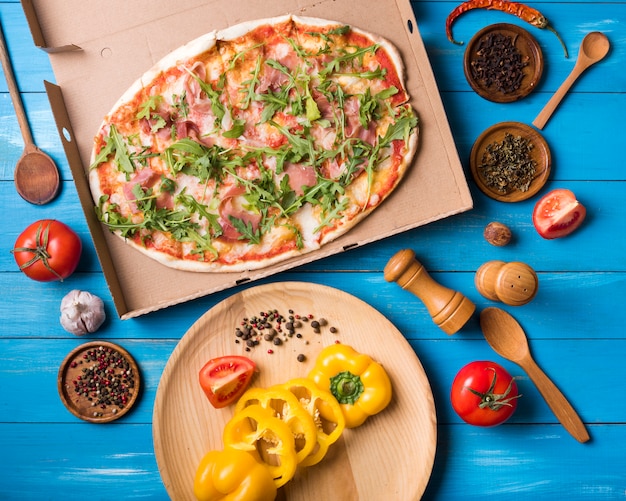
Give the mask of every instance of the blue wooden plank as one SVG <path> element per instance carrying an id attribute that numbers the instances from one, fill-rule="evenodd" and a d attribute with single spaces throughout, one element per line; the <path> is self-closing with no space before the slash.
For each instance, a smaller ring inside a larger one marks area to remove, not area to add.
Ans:
<path id="1" fill-rule="evenodd" d="M 542 133 L 549 145 L 553 158 L 553 170 L 550 178 L 557 181 L 572 180 L 625 180 L 625 174 L 612 131 L 622 130 L 621 110 L 626 109 L 626 93 L 612 93 L 599 95 L 577 94 L 569 97 L 558 110 Z M 526 103 L 522 102 L 505 107 L 485 101 L 474 93 L 454 92 L 443 92 L 442 97 L 454 136 L 459 155 L 468 173 L 468 160 L 473 143 L 481 132 L 495 123 L 506 121 L 532 122 L 545 103 L 546 97 L 530 95 Z M 71 173 L 59 138 L 47 97 L 43 94 L 29 94 L 22 97 L 30 120 L 35 142 L 55 160 L 64 180 L 71 180 Z M 0 93 L 0 142 L 4 153 L 0 158 L 0 181 L 12 181 L 14 167 L 22 152 L 24 145 L 9 95 Z M 565 142 L 561 138 L 576 138 L 574 143 Z M 418 155 L 415 168 L 420 166 Z"/>
<path id="2" fill-rule="evenodd" d="M 41 284 L 16 273 L 0 273 L 0 288 L 10 300 L 0 301 L 0 316 L 10 328 L 5 332 L 4 337 L 29 339 L 34 337 L 74 339 L 73 335 L 66 333 L 59 324 L 59 309 L 62 297 L 72 289 L 86 290 L 103 298 L 109 319 L 98 332 L 85 338 L 138 339 L 179 339 L 195 320 L 216 304 L 232 294 L 257 285 L 253 283 L 162 310 L 140 318 L 123 321 L 118 320 L 102 275 L 78 273 L 62 283 Z M 510 312 L 538 339 L 624 339 L 623 321 L 610 298 L 623 296 L 626 279 L 625 273 L 571 273 L 566 272 L 539 274 L 539 292 L 533 302 L 521 307 L 509 307 L 485 299 L 475 290 L 473 273 L 432 272 L 433 278 L 449 288 L 460 291 L 476 304 L 478 312 L 488 306 L 502 307 Z M 363 300 L 382 313 L 409 339 L 443 339 L 447 337 L 433 322 L 423 303 L 409 292 L 385 281 L 381 273 L 303 272 L 288 272 L 258 282 L 258 284 L 291 280 L 319 283 L 345 291 Z M 477 321 L 473 319 L 454 339 L 478 339 L 482 337 Z"/>
<path id="3" fill-rule="evenodd" d="M 414 249 L 428 270 L 476 271 L 484 262 L 494 259 L 509 261 L 519 260 L 526 262 L 538 271 L 574 270 L 579 271 L 623 271 L 626 246 L 626 235 L 614 230 L 623 226 L 623 212 L 620 201 L 623 195 L 623 183 L 563 182 L 549 182 L 542 193 L 554 188 L 567 188 L 572 190 L 588 209 L 588 220 L 574 233 L 565 238 L 554 240 L 543 240 L 532 225 L 532 213 L 536 199 L 510 204 L 494 201 L 475 191 L 474 209 L 467 213 L 449 218 L 351 251 L 352 260 L 347 262 L 339 255 L 306 266 L 307 270 L 324 270 L 337 265 L 350 268 L 355 264 L 361 269 L 382 270 L 388 259 L 398 250 L 405 247 Z M 482 236 L 484 228 L 490 221 L 500 221 L 510 226 L 514 235 L 514 241 L 506 247 L 496 248 L 487 243 Z M 581 259 L 583 255 L 594 259 Z"/>
<path id="4" fill-rule="evenodd" d="M 625 340 L 586 339 L 582 340 L 538 339 L 532 321 L 523 324 L 527 331 L 531 352 L 539 365 L 566 397 L 585 423 L 590 424 L 624 423 L 626 404 L 616 403 L 610 396 L 613 391 L 621 392 L 625 389 L 626 370 L 618 360 L 607 360 L 607 350 L 626 348 Z M 410 341 L 429 378 L 437 407 L 438 421 L 445 424 L 462 422 L 454 412 L 449 401 L 449 392 L 455 375 L 467 363 L 477 360 L 486 360 L 501 364 L 515 377 L 521 394 L 516 412 L 504 426 L 511 424 L 558 423 L 556 419 L 532 382 L 521 368 L 494 353 L 484 340 L 468 340 L 460 335 L 458 338 L 438 341 L 432 340 Z M 560 435 L 575 441 L 563 428 Z M 614 384 L 605 385 L 601 381 L 608 377 Z M 597 394 L 599 398 L 589 398 L 589 394 Z M 468 434 L 473 432 L 468 424 Z"/>
<path id="5" fill-rule="evenodd" d="M 624 499 L 623 453 L 618 445 L 624 441 L 624 426 L 592 426 L 593 442 L 583 445 L 565 437 L 556 425 L 514 425 L 489 429 L 470 428 L 463 425 L 440 426 L 435 466 L 424 499 L 448 501 L 478 499 L 491 495 L 504 500 L 535 499 L 609 500 Z M 0 498 L 9 500 L 60 499 L 144 499 L 167 500 L 167 494 L 159 477 L 152 449 L 150 425 L 127 425 L 122 439 L 119 434 L 119 425 L 56 424 L 52 425 L 0 424 L 0 432 L 6 439 L 0 461 L 0 468 L 10 474 L 10 481 L 0 483 Z M 49 494 L 54 485 L 54 496 Z"/>
<path id="6" fill-rule="evenodd" d="M 539 272 L 550 272 L 563 270 L 588 272 L 593 271 L 603 272 L 626 271 L 626 235 L 615 229 L 622 228 L 624 216 L 621 202 L 624 188 L 623 182 L 549 182 L 544 191 L 554 188 L 570 188 L 585 205 L 588 211 L 587 219 L 577 231 L 565 238 L 554 240 L 543 240 L 532 226 L 532 212 L 535 200 L 510 204 L 494 201 L 479 193 L 475 193 L 475 207 L 472 211 L 440 221 L 349 251 L 350 260 L 340 254 L 300 267 L 305 271 L 321 271 L 331 269 L 354 270 L 382 270 L 391 256 L 401 248 L 413 248 L 428 270 L 434 270 L 475 272 L 484 262 L 494 259 L 509 261 L 520 260 L 526 262 Z M 48 217 L 59 219 L 76 230 L 85 244 L 86 250 L 80 269 L 84 271 L 99 271 L 99 266 L 92 248 L 84 217 L 71 183 L 65 183 L 60 197 L 45 207 L 28 205 L 16 193 L 11 182 L 0 183 L 0 203 L 15 216 L 8 219 L 0 218 L 0 231 L 8 251 L 24 228 L 36 220 Z M 484 227 L 494 219 L 510 226 L 514 235 L 514 241 L 506 247 L 496 248 L 487 243 L 482 236 Z M 15 265 L 11 254 L 0 252 L 0 271 L 15 271 Z M 582 254 L 594 259 L 581 259 Z"/>
<path id="7" fill-rule="evenodd" d="M 35 46 L 23 11 L 19 2 L 0 3 L 0 18 L 5 36 L 7 46 L 12 60 L 12 64 L 18 88 L 24 93 L 39 92 L 44 92 L 44 79 L 55 81 L 48 55 Z M 0 70 L 0 92 L 7 92 L 8 88 L 1 67 Z"/>
<path id="8" fill-rule="evenodd" d="M 588 220 L 577 234 L 558 241 L 544 241 L 536 234 L 529 217 L 535 200 L 513 205 L 490 201 L 469 181 L 475 200 L 475 210 L 260 281 L 304 280 L 333 286 L 354 294 L 382 312 L 403 332 L 422 361 L 433 389 L 438 413 L 438 449 L 433 476 L 424 499 L 474 499 L 496 494 L 499 498 L 624 499 L 626 481 L 621 447 L 626 437 L 624 404 L 613 397 L 624 392 L 622 357 L 626 347 L 619 302 L 626 282 L 623 194 L 625 178 L 619 140 L 623 131 L 626 2 L 533 1 L 564 37 L 572 56 L 566 61 L 553 34 L 530 27 L 513 17 L 495 12 L 468 13 L 455 24 L 455 33 L 466 40 L 483 25 L 508 21 L 526 27 L 538 39 L 546 58 L 545 74 L 537 91 L 518 103 L 496 106 L 471 92 L 462 73 L 463 50 L 444 39 L 445 15 L 460 2 L 446 0 L 412 1 L 464 168 L 476 135 L 493 123 L 510 119 L 530 123 L 573 66 L 580 40 L 590 29 L 606 31 L 613 44 L 611 55 L 579 80 L 543 132 L 551 148 L 555 165 L 547 188 L 570 187 L 589 209 Z M 21 139 L 4 81 L 0 78 L 0 206 L 9 217 L 0 218 L 0 288 L 3 292 L 0 302 L 0 385 L 6 398 L 0 399 L 0 470 L 11 474 L 0 476 L 0 499 L 80 498 L 84 492 L 94 499 L 168 499 L 158 474 L 152 446 L 151 411 L 160 374 L 178 339 L 201 314 L 228 295 L 256 284 L 249 284 L 129 321 L 117 320 L 92 246 L 41 82 L 53 77 L 46 55 L 34 48 L 18 0 L 0 1 L 0 13 L 37 143 L 59 162 L 65 183 L 59 199 L 45 207 L 34 207 L 21 200 L 12 186 L 13 167 L 22 150 Z M 561 427 L 521 369 L 495 355 L 483 340 L 476 317 L 457 335 L 445 336 L 432 322 L 421 301 L 382 278 L 382 268 L 393 253 L 403 247 L 413 248 L 435 279 L 466 294 L 481 308 L 495 305 L 478 294 L 473 284 L 474 271 L 487 259 L 523 260 L 539 270 L 540 290 L 534 301 L 520 308 L 507 308 L 527 331 L 535 358 L 572 402 L 589 426 L 592 442 L 578 445 Z M 126 346 L 139 361 L 147 386 L 135 411 L 111 425 L 92 425 L 79 421 L 63 408 L 56 392 L 56 373 L 60 362 L 70 349 L 88 339 L 110 339 Z M 512 421 L 491 430 L 463 425 L 449 406 L 448 390 L 455 373 L 464 364 L 479 357 L 500 362 L 518 378 L 523 397 Z M 78 272 L 64 283 L 42 284 L 31 281 L 18 272 L 8 251 L 21 228 L 40 217 L 60 218 L 76 229 L 87 244 Z M 104 298 L 110 318 L 99 334 L 80 339 L 64 332 L 58 323 L 58 306 L 63 295 L 74 287 L 89 290 Z M 514 241 L 505 248 L 493 248 L 482 239 L 482 230 L 490 220 L 501 220 L 513 227 Z M 28 399 L 14 392 L 15 387 L 25 390 Z"/>
<path id="9" fill-rule="evenodd" d="M 593 15 L 581 16 L 575 9 L 567 8 L 570 3 L 536 1 L 531 4 L 541 11 L 562 34 L 571 55 L 569 59 L 565 59 L 560 45 L 552 33 L 534 28 L 513 16 L 493 11 L 475 11 L 464 14 L 454 25 L 457 38 L 469 40 L 477 31 L 486 25 L 501 22 L 508 22 L 525 27 L 540 43 L 547 63 L 545 78 L 539 90 L 543 91 L 554 90 L 572 68 L 582 38 L 587 31 L 597 30 L 604 31 L 612 39 L 614 47 L 609 57 L 601 64 L 606 67 L 601 71 L 595 70 L 584 76 L 584 80 L 576 86 L 575 91 L 604 90 L 623 90 L 625 78 L 619 71 L 619 62 L 624 56 L 623 40 L 625 28 L 622 21 L 626 18 L 626 5 L 622 2 L 606 2 L 594 4 Z M 462 60 L 465 47 L 452 44 L 445 38 L 445 20 L 449 12 L 460 2 L 438 1 L 429 0 L 425 2 L 413 0 L 411 4 L 415 13 L 419 28 L 433 62 L 437 75 L 445 90 L 469 90 L 462 73 Z M 23 92 L 43 92 L 43 79 L 53 79 L 50 65 L 46 55 L 34 46 L 23 12 L 18 2 L 0 2 L 0 13 L 6 33 L 9 48 L 15 55 L 16 72 Z M 607 79 L 601 75 L 606 72 L 613 73 L 617 78 Z M 6 84 L 2 81 L 0 85 L 0 91 L 6 92 Z"/>
<path id="10" fill-rule="evenodd" d="M 542 133 L 549 145 L 553 158 L 553 171 L 550 179 L 561 180 L 624 180 L 625 176 L 611 131 L 622 129 L 620 111 L 626 106 L 626 94 L 622 93 L 596 95 L 580 94 L 569 96 Z M 474 142 L 481 132 L 496 123 L 503 121 L 515 121 L 530 123 L 537 115 L 545 103 L 546 98 L 531 95 L 526 103 L 521 102 L 506 108 L 483 100 L 473 93 L 452 92 L 442 94 L 461 160 L 467 168 L 469 155 Z M 29 116 L 34 138 L 39 147 L 51 155 L 61 170 L 62 178 L 68 180 L 71 176 L 46 96 L 42 94 L 24 95 L 24 105 Z M 8 94 L 0 94 L 0 144 L 6 145 L 6 153 L 0 160 L 0 180 L 12 180 L 13 169 L 23 149 L 23 142 Z M 565 138 L 576 138 L 575 144 L 570 145 L 561 140 Z M 416 164 L 419 169 L 419 155 Z"/>
<path id="11" fill-rule="evenodd" d="M 456 49 L 459 53 L 454 55 L 450 48 L 457 47 L 444 40 L 438 40 L 438 45 L 426 45 L 442 92 L 451 90 L 464 91 L 459 99 L 468 99 L 477 100 L 478 105 L 483 105 L 486 111 L 493 107 L 511 112 L 511 119 L 530 121 L 548 99 L 544 92 L 538 92 L 519 102 L 506 105 L 494 105 L 473 94 L 464 80 L 462 69 L 462 46 Z M 589 70 L 575 86 L 573 92 L 584 92 L 587 88 L 607 92 L 613 91 L 622 92 L 626 86 L 626 77 L 619 69 L 619 61 L 623 59 L 623 44 L 619 44 L 619 40 L 624 36 L 623 25 L 610 22 L 611 29 L 615 31 L 615 47 L 608 58 L 597 67 Z M 445 38 L 436 18 L 445 18 L 447 8 L 454 4 L 433 2 L 415 2 L 416 9 L 428 9 L 429 14 L 424 23 L 440 38 Z M 552 75 L 556 72 L 555 67 L 562 68 L 545 90 L 551 93 L 572 68 L 573 60 L 561 62 L 559 58 L 550 65 Z M 626 13 L 619 9 L 625 9 L 623 4 L 599 4 L 597 17 L 604 20 L 613 18 L 626 19 Z M 20 35 L 15 45 L 32 45 L 25 20 L 17 18 L 15 27 L 19 30 Z M 41 82 L 44 78 L 52 79 L 53 75 L 49 66 L 39 64 L 39 58 L 35 58 L 38 64 L 32 66 L 39 68 L 47 68 L 47 71 L 33 78 L 39 86 L 37 90 L 42 91 Z M 569 101 L 581 104 L 576 107 L 572 105 L 572 112 L 578 116 L 581 107 L 588 111 L 593 110 L 581 97 Z M 484 13 L 473 12 L 468 14 L 468 25 L 473 26 L 478 22 L 480 27 Z M 610 114 L 612 110 L 621 109 L 619 105 L 594 107 Z M 18 53 L 18 63 L 22 60 L 33 61 L 32 55 L 23 56 Z M 457 81 L 460 83 L 449 89 L 444 83 Z M 511 17 L 494 11 L 488 15 L 503 16 L 506 20 Z M 592 117 L 586 117 L 586 122 L 591 124 L 596 123 Z M 47 57 L 35 48 L 36 53 L 47 61 Z M 586 23 L 586 29 L 601 29 Z M 564 12 L 565 21 L 574 14 Z M 19 75 L 29 75 L 28 71 L 19 71 Z M 452 74 L 441 74 L 443 68 Z M 602 85 L 612 85 L 607 89 L 603 89 Z M 573 123 L 564 119 L 563 124 Z M 429 32 L 421 34 L 426 38 Z M 615 75 L 606 79 L 607 74 Z M 541 33 L 547 37 L 550 33 Z M 513 112 L 521 109 L 521 113 Z"/>
<path id="12" fill-rule="evenodd" d="M 620 150 L 616 143 L 614 131 L 624 131 L 621 114 L 626 107 L 626 93 L 601 94 L 579 93 L 566 96 L 541 134 L 545 139 L 552 155 L 552 171 L 549 179 L 556 181 L 581 180 L 622 181 L 626 178 L 620 157 Z M 473 144 L 482 132 L 496 123 L 511 121 L 531 124 L 546 103 L 549 97 L 544 94 L 532 94 L 524 100 L 505 106 L 488 102 L 474 93 L 444 92 L 442 96 L 459 155 L 469 176 L 469 158 Z"/>
<path id="13" fill-rule="evenodd" d="M 20 386 L 30 398 L 17 401 L 6 399 L 0 403 L 0 408 L 7 412 L 0 422 L 42 423 L 46 422 L 63 423 L 76 423 L 81 421 L 73 415 L 63 406 L 57 391 L 57 377 L 59 368 L 66 355 L 81 343 L 77 340 L 41 339 L 36 350 L 32 344 L 30 350 L 21 343 L 2 341 L 2 388 L 9 388 L 18 381 Z M 143 343 L 128 340 L 117 343 L 127 349 L 139 365 L 142 383 L 141 395 L 134 407 L 124 418 L 124 423 L 151 423 L 152 411 L 156 390 L 161 373 L 169 356 L 175 345 L 175 341 L 161 341 L 151 340 Z"/>
<path id="14" fill-rule="evenodd" d="M 610 500 L 623 499 L 626 480 L 624 473 L 623 452 L 615 445 L 624 441 L 624 426 L 595 426 L 590 429 L 594 441 L 583 445 L 568 437 L 556 426 L 518 426 L 498 427 L 491 429 L 468 428 L 460 426 L 440 426 L 436 460 L 433 475 L 424 499 L 443 500 L 483 500 L 489 496 L 504 500 L 534 499 L 577 500 Z"/>
<path id="15" fill-rule="evenodd" d="M 622 353 L 626 350 L 626 339 L 537 339 L 531 323 L 527 327 L 532 352 L 537 362 L 561 390 L 586 423 L 598 424 L 625 423 L 626 403 L 612 396 L 625 389 L 626 370 L 617 358 L 607 360 L 606 353 L 611 350 Z M 19 390 L 28 398 L 4 399 L 0 404 L 0 422 L 44 423 L 48 422 L 71 423 L 79 421 L 63 407 L 57 392 L 57 372 L 65 356 L 81 342 L 76 339 L 57 339 L 51 336 L 38 338 L 36 346 L 28 339 L 1 339 L 0 387 L 9 389 L 19 381 Z M 503 365 L 519 380 L 518 385 L 523 396 L 510 422 L 521 424 L 558 422 L 522 369 L 496 355 L 483 339 L 467 340 L 460 334 L 457 337 L 410 341 L 430 380 L 438 413 L 438 421 L 445 424 L 461 422 L 450 407 L 448 395 L 453 378 L 464 365 L 474 360 L 490 360 Z M 155 395 L 161 373 L 178 339 L 120 339 L 115 341 L 129 351 L 138 363 L 144 384 L 140 400 L 129 414 L 123 417 L 123 423 L 150 423 Z M 173 337 L 183 334 L 172 326 L 163 326 Z M 421 326 L 417 324 L 404 334 L 411 338 Z"/>
<path id="16" fill-rule="evenodd" d="M 0 463 L 4 473 L 2 478 L 10 481 L 0 481 L 0 499 L 11 500 L 60 499 L 92 499 L 96 500 L 125 499 L 142 499 L 167 500 L 167 495 L 160 478 L 153 452 L 151 425 L 145 425 L 94 425 L 86 424 L 51 424 L 45 425 L 11 424 L 0 425 L 0 432 L 4 453 Z M 125 429 L 124 438 L 120 437 L 120 429 Z"/>
<path id="17" fill-rule="evenodd" d="M 116 317 L 102 277 L 78 274 L 75 281 L 53 284 L 39 285 L 6 275 L 7 281 L 2 283 L 3 290 L 15 297 L 16 303 L 23 305 L 24 310 L 14 311 L 9 304 L 1 309 L 2 316 L 15 327 L 12 336 L 21 337 L 54 332 L 55 337 L 71 337 L 58 327 L 58 310 L 62 296 L 74 288 L 86 289 L 104 298 L 110 320 L 95 337 L 134 338 L 179 338 L 196 319 L 213 306 L 229 295 L 256 284 L 244 286 L 163 310 L 135 320 L 119 321 Z M 615 314 L 614 306 L 605 298 L 621 295 L 626 278 L 623 274 L 587 274 L 558 273 L 539 275 L 540 285 L 538 296 L 527 306 L 508 309 L 521 321 L 533 327 L 535 337 L 563 339 L 574 338 L 623 338 L 620 316 Z M 402 290 L 394 284 L 387 284 L 380 274 L 365 273 L 351 274 L 338 273 L 310 274 L 287 273 L 262 281 L 258 284 L 284 280 L 305 280 L 339 288 L 360 298 L 385 315 L 410 339 L 442 339 L 442 333 L 434 324 L 423 303 L 408 292 Z M 476 292 L 471 274 L 434 272 L 432 276 L 442 284 L 462 292 L 475 302 L 479 310 L 488 306 L 504 306 L 485 299 Z M 464 337 L 481 338 L 476 324 L 471 322 L 463 332 Z M 38 303 L 29 306 L 29 297 L 38 297 Z M 571 287 L 576 280 L 577 286 Z"/>
<path id="18" fill-rule="evenodd" d="M 411 1 L 419 30 L 424 41 L 440 88 L 445 91 L 472 91 L 463 73 L 463 59 L 467 42 L 483 27 L 497 23 L 511 23 L 524 28 L 537 40 L 542 50 L 545 62 L 544 73 L 536 92 L 543 95 L 544 99 L 560 85 L 573 68 L 583 36 L 591 31 L 601 31 L 606 33 L 612 43 L 612 50 L 605 60 L 587 71 L 573 87 L 571 92 L 622 92 L 626 86 L 626 75 L 618 70 L 625 56 L 624 39 L 626 35 L 626 5 L 622 2 L 596 2 L 592 10 L 583 15 L 568 3 L 552 2 L 525 2 L 541 11 L 560 34 L 567 46 L 570 57 L 566 60 L 562 47 L 553 33 L 538 29 L 511 15 L 491 10 L 474 10 L 461 15 L 453 25 L 453 33 L 457 40 L 465 41 L 465 45 L 454 45 L 446 39 L 445 22 L 448 15 L 460 2 L 427 2 Z M 526 103 L 528 98 L 521 101 Z"/>

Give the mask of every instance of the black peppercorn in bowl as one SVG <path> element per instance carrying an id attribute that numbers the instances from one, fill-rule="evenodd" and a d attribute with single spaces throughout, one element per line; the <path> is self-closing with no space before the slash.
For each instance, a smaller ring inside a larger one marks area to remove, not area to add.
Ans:
<path id="1" fill-rule="evenodd" d="M 106 423 L 120 418 L 130 410 L 138 398 L 140 389 L 140 375 L 138 365 L 128 352 L 114 343 L 99 341 L 94 341 L 80 345 L 69 353 L 61 364 L 58 375 L 58 389 L 62 402 L 70 412 L 79 418 L 92 423 Z"/>
<path id="2" fill-rule="evenodd" d="M 541 78 L 543 70 L 543 57 L 541 49 L 533 36 L 526 30 L 516 25 L 505 23 L 500 23 L 485 27 L 474 36 L 466 48 L 464 60 L 464 70 L 467 81 L 476 93 L 489 101 L 501 103 L 513 102 L 525 97 L 534 90 Z"/>

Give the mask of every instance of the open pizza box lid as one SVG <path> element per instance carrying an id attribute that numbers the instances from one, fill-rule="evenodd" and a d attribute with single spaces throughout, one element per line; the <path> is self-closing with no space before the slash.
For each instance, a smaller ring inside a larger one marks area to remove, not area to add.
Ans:
<path id="1" fill-rule="evenodd" d="M 45 83 L 56 122 L 98 256 L 118 314 L 122 318 L 130 318 L 255 280 L 417 227 L 472 208 L 472 200 L 431 68 L 409 0 L 360 0 L 356 9 L 353 0 L 186 0 L 182 3 L 163 0 L 111 0 L 105 3 L 98 0 L 21 0 L 36 45 L 48 52 L 57 84 Z M 143 255 L 106 230 L 96 218 L 86 174 L 94 137 L 103 118 L 128 87 L 167 53 L 208 32 L 251 20 L 290 14 L 322 18 L 352 25 L 387 38 L 400 49 L 407 71 L 407 89 L 419 118 L 419 147 L 412 165 L 396 191 L 376 210 L 348 233 L 318 250 L 261 270 L 237 273 L 194 273 L 170 269 Z"/>

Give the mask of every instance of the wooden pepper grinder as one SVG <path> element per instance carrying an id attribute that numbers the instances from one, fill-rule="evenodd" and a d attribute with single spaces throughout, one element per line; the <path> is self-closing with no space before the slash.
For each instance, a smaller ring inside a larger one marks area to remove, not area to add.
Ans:
<path id="1" fill-rule="evenodd" d="M 385 266 L 384 273 L 385 280 L 389 282 L 397 282 L 402 288 L 410 291 L 423 301 L 429 312 L 435 324 L 448 334 L 453 334 L 463 327 L 475 311 L 475 305 L 461 293 L 442 286 L 432 279 L 421 263 L 416 260 L 414 252 L 408 248 L 396 253 Z"/>
<path id="2" fill-rule="evenodd" d="M 502 261 L 495 260 L 484 263 L 477 271 L 475 277 L 475 285 L 478 291 L 486 298 L 494 301 L 498 301 L 511 306 L 519 306 L 529 303 L 535 296 L 538 289 L 538 279 L 534 270 L 527 264 L 520 262 L 514 262 L 506 263 Z"/>

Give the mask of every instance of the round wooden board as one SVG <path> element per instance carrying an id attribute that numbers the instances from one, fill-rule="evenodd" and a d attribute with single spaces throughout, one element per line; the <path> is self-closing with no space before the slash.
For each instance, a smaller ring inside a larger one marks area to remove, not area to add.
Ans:
<path id="1" fill-rule="evenodd" d="M 173 500 L 193 500 L 193 479 L 200 460 L 208 450 L 223 448 L 222 431 L 233 412 L 233 408 L 215 409 L 209 403 L 198 383 L 198 372 L 209 359 L 224 355 L 244 355 L 254 360 L 259 368 L 252 385 L 264 387 L 308 375 L 321 348 L 338 341 L 350 345 L 360 352 L 368 354 L 383 364 L 392 380 L 394 395 L 390 406 L 358 428 L 346 430 L 321 463 L 312 467 L 300 469 L 279 495 L 291 501 L 311 501 L 320 499 L 413 501 L 421 498 L 431 474 L 436 446 L 436 415 L 430 385 L 420 362 L 404 336 L 380 313 L 362 301 L 342 291 L 312 283 L 285 282 L 254 287 L 236 294 L 218 304 L 196 321 L 179 342 L 166 365 L 157 390 L 153 418 L 153 435 L 155 454 L 164 485 Z M 328 319 L 328 325 L 317 334 L 305 324 L 301 338 L 293 337 L 279 347 L 265 342 L 247 352 L 243 344 L 235 342 L 235 329 L 245 319 L 273 309 L 287 316 L 290 308 L 294 313 Z M 299 353 L 307 355 L 304 362 L 296 361 Z M 336 334 L 329 331 L 332 326 L 337 328 Z"/>
<path id="2" fill-rule="evenodd" d="M 467 46 L 464 56 L 464 73 L 469 84 L 478 95 L 490 101 L 500 103 L 508 103 L 520 100 L 528 95 L 537 87 L 543 72 L 543 55 L 540 47 L 535 38 L 526 30 L 516 25 L 505 23 L 500 23 L 485 27 L 475 35 Z M 495 85 L 487 85 L 485 81 L 475 77 L 471 67 L 479 57 L 479 50 L 484 40 L 493 35 L 500 35 L 511 38 L 515 47 L 526 64 L 521 72 L 523 76 L 519 86 L 516 90 L 509 92 L 504 92 L 497 89 Z"/>
<path id="3" fill-rule="evenodd" d="M 485 130 L 475 141 L 470 154 L 470 169 L 474 180 L 481 191 L 488 196 L 496 200 L 504 202 L 517 202 L 529 199 L 538 193 L 548 180 L 551 170 L 551 153 L 547 142 L 537 130 L 523 123 L 517 122 L 502 122 L 494 125 Z M 491 144 L 501 142 L 507 133 L 525 138 L 535 146 L 530 153 L 530 157 L 537 163 L 534 176 L 527 191 L 522 191 L 515 189 L 503 193 L 487 185 L 486 181 L 480 171 L 480 166 L 483 162 L 483 156 L 487 147 Z"/>

